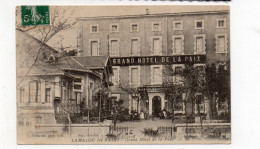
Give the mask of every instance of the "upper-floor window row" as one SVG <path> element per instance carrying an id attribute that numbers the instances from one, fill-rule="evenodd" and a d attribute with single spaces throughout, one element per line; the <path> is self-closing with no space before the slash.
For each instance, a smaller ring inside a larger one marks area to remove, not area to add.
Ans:
<path id="1" fill-rule="evenodd" d="M 173 23 L 173 30 L 177 31 L 179 30 L 183 30 L 184 28 L 184 24 L 183 20 L 175 20 L 171 23 Z M 219 18 L 221 19 L 216 19 L 216 28 L 225 28 L 228 26 L 226 25 L 227 21 L 226 18 Z M 201 20 L 194 20 L 194 29 L 203 29 L 201 30 L 205 29 L 205 23 L 203 19 Z M 151 30 L 154 31 L 161 31 L 162 29 L 162 23 L 160 22 L 152 22 L 151 25 Z M 115 33 L 119 32 L 119 23 L 111 23 L 109 29 L 111 33 Z M 130 23 L 130 32 L 139 32 L 140 30 L 140 24 L 138 23 Z M 90 24 L 90 33 L 99 33 L 99 24 Z"/>

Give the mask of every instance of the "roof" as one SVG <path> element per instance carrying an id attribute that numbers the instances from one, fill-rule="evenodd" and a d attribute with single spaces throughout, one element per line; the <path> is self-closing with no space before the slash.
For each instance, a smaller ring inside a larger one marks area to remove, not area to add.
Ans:
<path id="1" fill-rule="evenodd" d="M 107 65 L 108 61 L 108 56 L 83 56 L 79 57 L 73 56 L 75 57 L 70 57 L 74 60 L 85 69 L 98 69 L 103 68 Z"/>
<path id="2" fill-rule="evenodd" d="M 38 64 L 34 65 L 31 69 L 29 73 L 29 75 L 64 75 L 65 72 L 58 67 L 57 65 L 47 64 Z"/>
<path id="3" fill-rule="evenodd" d="M 48 63 L 38 63 L 33 66 L 30 71 L 28 75 L 64 75 L 66 70 L 74 71 L 91 73 L 98 76 L 100 75 L 96 73 L 91 70 L 92 69 L 103 69 L 107 64 L 108 60 L 108 56 L 85 56 L 83 57 L 65 57 L 61 59 L 56 63 L 55 62 L 50 64 Z M 18 74 L 22 74 L 20 71 Z"/>
<path id="4" fill-rule="evenodd" d="M 42 44 L 40 40 L 36 38 L 24 31 L 19 29 L 16 29 L 16 35 L 17 39 L 16 41 L 17 43 L 22 42 L 23 44 L 24 40 L 20 40 L 26 38 L 28 39 L 31 39 L 30 42 L 34 42 L 40 45 Z M 43 45 L 43 49 L 46 49 L 51 51 L 55 53 L 57 53 L 59 52 L 45 43 Z"/>
<path id="5" fill-rule="evenodd" d="M 228 13 L 230 9 L 228 5 L 218 5 L 220 6 L 215 5 L 193 6 L 192 5 L 188 6 L 179 5 L 173 6 L 169 6 L 163 5 L 159 7 L 157 6 L 108 6 L 110 7 L 104 6 L 88 7 L 88 9 L 81 10 L 80 14 L 83 14 L 78 16 L 77 20 L 99 19 L 103 19 L 118 18 L 116 19 L 133 18 L 153 17 L 162 16 L 173 16 L 190 15 L 209 14 Z M 149 14 L 147 14 L 146 9 L 148 9 L 149 10 Z M 101 11 L 97 11 L 98 9 L 103 10 Z"/>

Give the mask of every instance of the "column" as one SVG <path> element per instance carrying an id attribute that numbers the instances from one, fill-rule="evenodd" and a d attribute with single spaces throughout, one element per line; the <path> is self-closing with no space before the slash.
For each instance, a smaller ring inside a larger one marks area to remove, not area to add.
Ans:
<path id="1" fill-rule="evenodd" d="M 152 100 L 153 96 L 151 95 L 147 96 L 149 97 L 149 115 L 152 115 Z"/>
<path id="2" fill-rule="evenodd" d="M 45 81 L 41 81 L 41 102 L 44 103 L 45 101 Z"/>
<path id="3" fill-rule="evenodd" d="M 161 109 L 162 111 L 165 107 L 165 99 L 164 95 L 160 95 L 161 101 Z"/>

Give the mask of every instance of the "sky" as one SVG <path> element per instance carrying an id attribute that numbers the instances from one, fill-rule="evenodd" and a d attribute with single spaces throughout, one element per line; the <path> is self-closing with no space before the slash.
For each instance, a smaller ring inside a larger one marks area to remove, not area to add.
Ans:
<path id="1" fill-rule="evenodd" d="M 206 11 L 225 10 L 229 10 L 229 6 L 225 5 L 206 5 L 200 6 L 179 5 L 171 6 L 167 5 L 151 6 L 130 5 L 128 6 L 72 6 L 65 6 L 61 7 L 61 9 L 66 10 L 64 16 L 68 15 L 69 16 L 70 16 L 74 19 L 78 17 L 91 17 L 104 16 L 135 15 L 146 14 L 146 9 L 149 9 L 150 14 L 165 13 L 174 13 L 187 12 Z M 77 31 L 76 24 L 75 26 L 68 30 L 64 31 L 61 32 L 50 40 L 47 44 L 56 49 L 60 47 L 62 42 L 63 47 L 71 47 L 76 49 L 77 45 Z"/>

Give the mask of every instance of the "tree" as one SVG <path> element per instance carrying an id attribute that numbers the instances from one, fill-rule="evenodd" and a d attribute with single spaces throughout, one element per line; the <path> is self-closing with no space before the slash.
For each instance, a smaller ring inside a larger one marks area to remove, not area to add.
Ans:
<path id="1" fill-rule="evenodd" d="M 62 31 L 66 30 L 70 28 L 76 23 L 72 16 L 74 12 L 72 9 L 71 13 L 66 10 L 58 7 L 52 7 L 50 8 L 54 8 L 50 10 L 51 18 L 50 25 L 38 26 L 22 26 L 21 24 L 21 20 L 19 21 L 21 13 L 21 11 L 20 7 L 17 7 L 16 14 L 17 19 L 16 24 L 16 29 L 22 30 L 29 33 L 40 41 L 39 47 L 38 47 L 36 55 L 34 58 L 33 63 L 29 67 L 27 71 L 18 83 L 17 85 L 18 87 L 21 83 L 26 77 L 30 71 L 33 66 L 37 63 L 39 56 L 43 49 L 43 46 L 55 36 Z M 71 14 L 67 15 L 65 14 L 69 13 Z"/>
<path id="2" fill-rule="evenodd" d="M 217 90 L 219 101 L 223 102 L 226 101 L 227 101 L 228 107 L 228 113 L 227 118 L 229 122 L 231 119 L 231 96 L 230 79 L 230 63 L 228 62 L 224 64 L 220 64 L 218 68 L 217 79 L 218 86 Z"/>
<path id="3" fill-rule="evenodd" d="M 141 95 L 139 91 L 138 92 L 137 88 L 130 88 L 124 87 L 120 84 L 117 86 L 122 89 L 122 90 L 126 92 L 130 95 L 131 95 L 132 99 L 136 100 L 137 102 L 137 113 L 139 110 L 139 104 L 141 99 Z"/>
<path id="4" fill-rule="evenodd" d="M 222 102 L 227 101 L 228 103 L 228 118 L 230 121 L 230 73 L 229 62 L 224 63 L 222 62 L 215 62 L 217 63 L 212 63 L 207 65 L 206 70 L 206 83 L 205 92 L 207 97 L 208 97 L 210 105 L 210 113 L 211 118 L 216 119 L 217 117 L 217 112 L 216 105 L 217 105 L 216 101 L 218 98 L 218 102 Z"/>
<path id="5" fill-rule="evenodd" d="M 191 103 L 192 105 L 192 111 L 191 118 L 193 118 L 193 116 L 194 110 L 193 112 L 194 102 L 197 106 L 202 103 L 204 98 L 197 98 L 198 93 L 202 94 L 204 89 L 205 83 L 205 73 L 202 69 L 194 68 L 194 66 L 189 64 L 186 64 L 184 69 L 180 70 L 173 70 L 171 65 L 165 66 L 164 77 L 163 85 L 166 89 L 166 95 L 168 100 L 172 101 L 173 104 L 179 102 L 183 102 L 185 107 L 186 123 L 188 122 L 187 107 L 187 103 Z M 177 82 L 170 78 L 173 78 L 173 76 L 178 76 L 182 78 L 182 82 Z M 200 111 L 198 111 L 199 116 L 200 115 Z M 172 111 L 174 112 L 174 106 Z"/>

